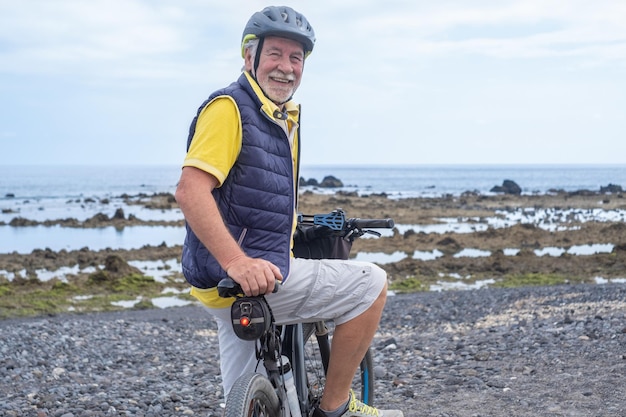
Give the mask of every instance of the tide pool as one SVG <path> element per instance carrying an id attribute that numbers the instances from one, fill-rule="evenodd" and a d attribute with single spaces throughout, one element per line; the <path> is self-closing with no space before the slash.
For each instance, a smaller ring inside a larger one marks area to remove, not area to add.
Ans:
<path id="1" fill-rule="evenodd" d="M 78 250 L 86 246 L 91 250 L 101 250 L 106 248 L 119 249 L 137 249 L 146 245 L 157 246 L 164 243 L 168 246 L 182 245 L 185 235 L 185 228 L 173 226 L 130 226 L 118 229 L 111 226 L 100 228 L 69 228 L 57 226 L 48 227 L 42 226 L 22 227 L 0 226 L 0 253 L 30 253 L 35 249 L 44 249 L 48 248 L 54 251 L 65 250 Z"/>

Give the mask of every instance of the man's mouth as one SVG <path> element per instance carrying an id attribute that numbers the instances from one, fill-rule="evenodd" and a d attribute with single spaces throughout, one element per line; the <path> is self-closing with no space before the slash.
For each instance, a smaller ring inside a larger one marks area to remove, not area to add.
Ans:
<path id="1" fill-rule="evenodd" d="M 279 83 L 288 84 L 294 81 L 295 81 L 295 77 L 291 74 L 287 75 L 279 74 L 270 74 L 269 77 L 270 79 Z"/>

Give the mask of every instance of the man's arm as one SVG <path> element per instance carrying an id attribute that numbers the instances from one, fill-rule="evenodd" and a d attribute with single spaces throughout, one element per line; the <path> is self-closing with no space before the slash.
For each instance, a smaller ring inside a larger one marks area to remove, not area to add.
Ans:
<path id="1" fill-rule="evenodd" d="M 224 222 L 211 192 L 218 185 L 218 181 L 214 176 L 194 167 L 183 167 L 180 179 L 175 196 L 187 222 L 196 235 L 230 277 L 240 284 L 246 295 L 257 295 L 271 292 L 274 288 L 276 278 L 282 281 L 282 276 L 278 267 L 270 262 L 262 259 L 248 257 L 239 246 L 229 231 Z"/>

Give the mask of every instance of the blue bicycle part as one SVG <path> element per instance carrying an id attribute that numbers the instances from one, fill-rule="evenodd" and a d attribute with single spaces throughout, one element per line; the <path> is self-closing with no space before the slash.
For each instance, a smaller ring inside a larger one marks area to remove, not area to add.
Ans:
<path id="1" fill-rule="evenodd" d="M 344 227 L 345 223 L 345 214 L 341 211 L 337 210 L 327 214 L 318 214 L 313 216 L 313 221 L 314 225 L 326 226 L 332 230 L 338 231 L 342 231 Z"/>

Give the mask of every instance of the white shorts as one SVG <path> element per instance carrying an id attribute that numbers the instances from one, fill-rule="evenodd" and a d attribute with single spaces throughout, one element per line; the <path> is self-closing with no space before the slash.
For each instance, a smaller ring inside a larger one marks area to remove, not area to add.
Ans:
<path id="1" fill-rule="evenodd" d="M 368 309 L 378 297 L 386 284 L 386 272 L 377 266 L 366 262 L 339 260 L 313 260 L 293 258 L 289 277 L 276 293 L 265 296 L 271 307 L 275 319 L 278 324 L 291 324 L 301 322 L 312 322 L 320 320 L 332 320 L 338 325 L 357 317 Z M 225 398 L 238 377 L 247 372 L 264 372 L 263 365 L 257 363 L 255 352 L 255 341 L 243 341 L 234 334 L 230 314 L 230 308 L 216 309 L 208 308 L 209 312 L 214 315 L 217 322 L 220 353 L 220 364 Z"/>

